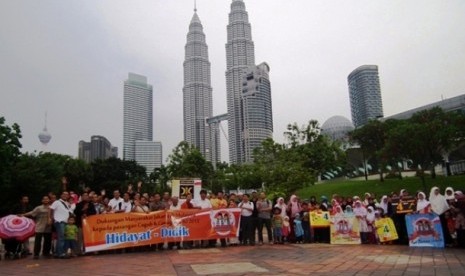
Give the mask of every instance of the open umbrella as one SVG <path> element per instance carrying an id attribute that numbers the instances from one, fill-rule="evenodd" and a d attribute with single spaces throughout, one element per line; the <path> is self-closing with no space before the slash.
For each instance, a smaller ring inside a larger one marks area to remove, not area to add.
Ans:
<path id="1" fill-rule="evenodd" d="M 9 215 L 0 219 L 0 238 L 7 239 L 15 239 L 19 241 L 23 241 L 35 234 L 35 224 L 33 220 L 28 218 L 14 215 Z"/>

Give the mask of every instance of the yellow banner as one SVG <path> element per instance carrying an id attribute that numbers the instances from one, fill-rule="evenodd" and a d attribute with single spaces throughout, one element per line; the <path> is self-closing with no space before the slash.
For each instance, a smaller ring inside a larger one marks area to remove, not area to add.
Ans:
<path id="1" fill-rule="evenodd" d="M 385 242 L 389 241 L 396 240 L 398 239 L 398 235 L 393 221 L 391 218 L 384 218 L 377 220 L 375 223 L 376 229 L 380 242 Z"/>
<path id="2" fill-rule="evenodd" d="M 311 227 L 317 228 L 318 227 L 329 227 L 330 225 L 330 213 L 327 211 L 314 211 L 310 212 L 310 223 Z"/>

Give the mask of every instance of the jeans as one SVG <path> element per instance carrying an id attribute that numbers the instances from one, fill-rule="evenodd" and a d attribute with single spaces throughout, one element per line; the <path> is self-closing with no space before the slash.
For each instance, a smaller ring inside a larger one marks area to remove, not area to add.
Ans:
<path id="1" fill-rule="evenodd" d="M 272 240 L 272 234 L 271 223 L 271 219 L 260 218 L 259 216 L 258 221 L 258 238 L 259 242 L 263 242 L 263 226 L 265 226 L 267 230 L 268 240 L 270 243 Z"/>
<path id="2" fill-rule="evenodd" d="M 64 222 L 54 222 L 55 229 L 57 238 L 56 245 L 56 251 L 55 249 L 56 256 L 64 256 L 65 254 L 65 243 L 64 231 L 66 223 Z"/>
<path id="3" fill-rule="evenodd" d="M 274 227 L 273 230 L 273 237 L 275 242 L 282 242 L 282 227 Z"/>
<path id="4" fill-rule="evenodd" d="M 71 249 L 71 254 L 75 254 L 76 253 L 76 249 L 77 241 L 72 239 L 66 239 L 64 242 L 64 247 L 65 253 L 69 250 L 67 249 Z"/>
<path id="5" fill-rule="evenodd" d="M 42 256 L 48 256 L 50 255 L 51 245 L 51 233 L 36 233 L 35 235 L 34 248 L 34 256 L 39 256 L 42 245 L 42 238 L 43 240 Z"/>

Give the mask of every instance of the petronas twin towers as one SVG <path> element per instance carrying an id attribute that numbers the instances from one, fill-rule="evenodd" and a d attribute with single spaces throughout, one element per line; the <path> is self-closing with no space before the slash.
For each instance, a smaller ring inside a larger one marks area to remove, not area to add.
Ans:
<path id="1" fill-rule="evenodd" d="M 269 77 L 269 66 L 265 63 L 255 66 L 254 45 L 251 35 L 251 28 L 244 2 L 240 0 L 232 0 L 227 31 L 228 40 L 226 44 L 227 67 L 226 72 L 227 104 L 227 114 L 213 117 L 211 77 L 210 63 L 208 57 L 208 47 L 206 43 L 203 27 L 195 9 L 189 27 L 185 49 L 183 100 L 184 122 L 184 140 L 197 147 L 207 160 L 215 164 L 221 161 L 219 138 L 219 123 L 226 118 L 228 123 L 229 158 L 231 163 L 244 163 L 253 161 L 253 149 L 259 146 L 262 141 L 272 137 L 273 127 L 271 99 L 271 91 Z"/>

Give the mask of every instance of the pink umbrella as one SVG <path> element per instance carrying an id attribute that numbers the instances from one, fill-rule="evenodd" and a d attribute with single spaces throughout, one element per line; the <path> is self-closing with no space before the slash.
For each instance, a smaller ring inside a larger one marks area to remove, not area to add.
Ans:
<path id="1" fill-rule="evenodd" d="M 15 239 L 19 241 L 23 241 L 35 234 L 35 224 L 33 220 L 28 218 L 14 215 L 9 215 L 0 219 L 0 238 L 7 239 Z"/>

